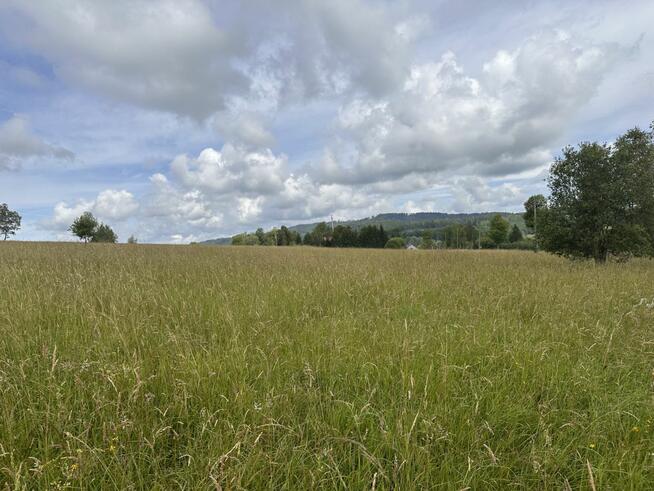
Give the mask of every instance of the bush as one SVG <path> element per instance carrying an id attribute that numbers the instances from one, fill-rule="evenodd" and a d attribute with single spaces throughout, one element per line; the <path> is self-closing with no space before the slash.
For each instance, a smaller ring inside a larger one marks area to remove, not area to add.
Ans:
<path id="1" fill-rule="evenodd" d="M 405 241 L 403 238 L 399 237 L 393 237 L 387 241 L 385 245 L 385 248 L 390 249 L 401 249 L 405 248 Z"/>

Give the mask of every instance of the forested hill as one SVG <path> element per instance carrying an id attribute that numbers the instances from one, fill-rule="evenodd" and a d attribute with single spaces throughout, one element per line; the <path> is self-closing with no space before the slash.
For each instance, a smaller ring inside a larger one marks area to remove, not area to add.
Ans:
<path id="1" fill-rule="evenodd" d="M 487 230 L 490 219 L 498 212 L 470 213 L 461 213 L 455 214 L 436 212 L 421 212 L 419 213 L 385 213 L 357 220 L 335 221 L 335 225 L 343 225 L 358 229 L 367 225 L 381 225 L 390 233 L 396 233 L 404 235 L 419 235 L 425 230 L 436 231 L 453 224 L 465 224 L 470 223 Z M 516 224 L 524 233 L 526 229 L 521 213 L 500 213 L 511 225 Z M 319 222 L 300 224 L 287 227 L 291 230 L 297 231 L 303 235 L 311 231 Z M 202 242 L 204 244 L 210 244 L 227 245 L 231 243 L 231 237 L 213 239 Z"/>

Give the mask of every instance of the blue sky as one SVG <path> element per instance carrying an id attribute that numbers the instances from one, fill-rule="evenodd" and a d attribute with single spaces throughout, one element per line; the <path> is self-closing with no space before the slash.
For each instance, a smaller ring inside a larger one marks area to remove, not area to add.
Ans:
<path id="1" fill-rule="evenodd" d="M 631 126 L 647 127 L 654 117 L 654 3 L 650 1 L 604 1 L 418 1 L 315 0 L 245 1 L 174 0 L 146 1 L 4 0 L 0 6 L 0 198 L 24 216 L 17 240 L 73 240 L 67 228 L 74 217 L 88 210 L 115 228 L 123 241 L 132 233 L 144 242 L 190 242 L 268 226 L 317 220 L 333 214 L 336 219 L 357 218 L 387 211 L 518 211 L 529 194 L 545 191 L 546 169 L 564 145 L 586 140 L 610 141 Z"/>

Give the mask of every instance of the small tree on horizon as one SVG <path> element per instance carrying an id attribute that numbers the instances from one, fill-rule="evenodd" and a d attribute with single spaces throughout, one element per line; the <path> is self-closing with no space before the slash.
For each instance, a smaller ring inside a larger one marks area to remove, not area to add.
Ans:
<path id="1" fill-rule="evenodd" d="M 7 203 L 2 203 L 0 206 L 0 235 L 4 235 L 3 236 L 6 241 L 9 235 L 15 235 L 16 231 L 20 228 L 22 218 L 18 212 L 9 209 Z"/>
<path id="2" fill-rule="evenodd" d="M 81 240 L 86 244 L 89 240 L 93 239 L 93 235 L 99 223 L 90 211 L 86 211 L 76 218 L 72 225 L 68 229 Z"/>
<path id="3" fill-rule="evenodd" d="M 94 231 L 91 240 L 92 242 L 109 243 L 117 243 L 118 237 L 111 227 L 101 222 Z"/>

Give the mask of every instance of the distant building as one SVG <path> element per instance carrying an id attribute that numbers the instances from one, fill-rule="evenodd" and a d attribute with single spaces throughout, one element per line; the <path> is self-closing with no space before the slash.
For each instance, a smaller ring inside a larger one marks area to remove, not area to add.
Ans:
<path id="1" fill-rule="evenodd" d="M 412 244 L 410 244 L 405 248 L 408 250 L 417 250 L 417 247 Z"/>

